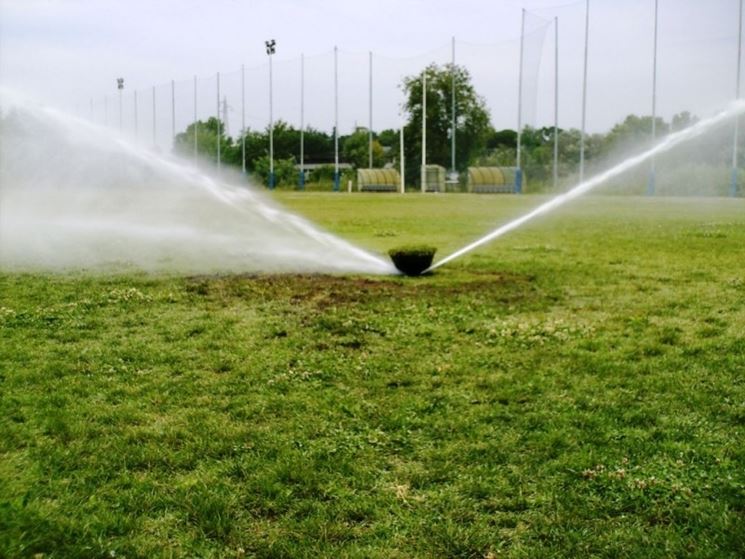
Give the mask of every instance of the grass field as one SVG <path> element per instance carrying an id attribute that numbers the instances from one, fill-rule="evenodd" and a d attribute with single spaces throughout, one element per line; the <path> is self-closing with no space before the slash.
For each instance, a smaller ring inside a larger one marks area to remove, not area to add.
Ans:
<path id="1" fill-rule="evenodd" d="M 726 199 L 664 199 L 593 197 L 546 217 L 424 278 L 292 276 L 169 277 L 0 274 L 0 557 L 345 557 L 364 558 L 745 557 L 745 201 Z M 533 196 L 282 194 L 280 202 L 348 239 L 379 253 L 399 244 L 427 242 L 448 253 L 541 201 Z"/>

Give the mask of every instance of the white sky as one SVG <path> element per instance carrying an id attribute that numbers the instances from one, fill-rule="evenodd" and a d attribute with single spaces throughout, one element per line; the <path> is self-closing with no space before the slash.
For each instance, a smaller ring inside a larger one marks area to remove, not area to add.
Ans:
<path id="1" fill-rule="evenodd" d="M 123 115 L 127 126 L 133 127 L 133 89 L 138 89 L 138 124 L 141 134 L 149 134 L 155 120 L 159 142 L 170 134 L 170 80 L 176 80 L 177 130 L 193 118 L 193 76 L 198 74 L 198 114 L 201 119 L 216 111 L 215 73 L 221 71 L 222 94 L 233 110 L 229 114 L 231 132 L 235 133 L 241 124 L 240 66 L 246 66 L 246 126 L 262 129 L 268 121 L 268 66 L 263 41 L 273 37 L 278 43 L 274 67 L 275 117 L 300 124 L 300 54 L 305 52 L 305 123 L 329 131 L 333 125 L 333 46 L 339 47 L 339 121 L 342 134 L 368 122 L 368 51 L 373 51 L 374 129 L 397 126 L 400 76 L 418 72 L 428 61 L 449 61 L 451 36 L 456 38 L 456 60 L 471 69 L 478 92 L 487 99 L 495 128 L 515 128 L 517 120 L 517 80 L 521 7 L 548 19 L 559 16 L 560 127 L 580 126 L 584 17 L 584 1 L 562 0 L 324 0 L 0 0 L 0 84 L 89 117 L 92 99 L 94 120 L 118 122 L 115 78 L 123 76 L 126 81 Z M 686 108 L 703 117 L 719 109 L 734 97 L 737 53 L 737 20 L 739 0 L 659 0 L 658 113 L 667 119 Z M 651 114 L 653 0 L 591 0 L 587 122 L 589 131 L 604 131 L 628 114 Z M 535 124 L 553 124 L 553 32 L 551 28 L 545 35 L 536 88 L 525 86 L 537 99 Z M 538 70 L 538 57 L 530 56 L 540 42 L 528 41 L 525 66 Z M 153 115 L 152 85 L 157 85 L 156 119 Z"/>

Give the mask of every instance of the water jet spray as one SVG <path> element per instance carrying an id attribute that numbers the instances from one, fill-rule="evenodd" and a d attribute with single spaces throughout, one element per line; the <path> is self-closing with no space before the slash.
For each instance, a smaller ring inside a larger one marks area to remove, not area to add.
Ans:
<path id="1" fill-rule="evenodd" d="M 0 171 L 0 269 L 41 270 L 153 271 L 173 273 L 343 273 L 386 274 L 396 273 L 390 262 L 353 245 L 280 208 L 237 173 L 234 181 L 225 172 L 218 178 L 205 174 L 195 165 L 136 146 L 118 134 L 50 108 L 35 106 L 13 93 L 0 88 L 0 103 L 3 107 L 0 124 L 0 139 L 3 149 Z"/>
<path id="2" fill-rule="evenodd" d="M 684 130 L 671 134 L 652 148 L 645 152 L 628 158 L 614 167 L 587 180 L 582 182 L 565 193 L 555 197 L 522 216 L 499 227 L 493 231 L 451 254 L 425 269 L 421 273 L 428 273 L 453 260 L 460 257 L 540 216 L 550 212 L 570 201 L 583 195 L 609 180 L 641 164 L 650 159 L 700 135 L 745 111 L 745 100 L 739 100 L 732 103 L 730 107 L 714 116 L 700 121 Z"/>

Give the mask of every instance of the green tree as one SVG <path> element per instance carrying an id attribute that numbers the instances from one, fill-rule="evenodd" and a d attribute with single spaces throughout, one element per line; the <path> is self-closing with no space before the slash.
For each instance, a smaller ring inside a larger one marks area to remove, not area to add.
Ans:
<path id="1" fill-rule="evenodd" d="M 300 130 L 280 120 L 276 122 L 273 133 L 274 139 L 274 161 L 293 158 L 299 162 L 300 152 Z M 304 154 L 306 163 L 324 163 L 333 161 L 333 139 L 330 135 L 312 128 L 306 128 L 304 134 Z M 269 127 L 262 131 L 247 130 L 245 134 L 246 150 L 246 166 L 249 171 L 255 172 L 258 159 L 269 156 Z M 240 165 L 242 150 L 241 137 L 234 144 L 235 164 Z"/>
<path id="2" fill-rule="evenodd" d="M 217 155 L 217 146 L 218 124 L 220 129 L 220 140 L 221 160 L 226 161 L 230 161 L 231 155 L 230 153 L 233 148 L 233 143 L 232 139 L 224 134 L 224 130 L 223 123 L 214 117 L 210 117 L 207 121 L 198 121 L 189 125 L 185 131 L 176 135 L 174 142 L 174 151 L 183 156 L 190 157 L 194 154 L 195 134 L 197 142 L 197 151 L 200 156 L 206 159 L 216 161 Z"/>
<path id="3" fill-rule="evenodd" d="M 385 129 L 378 134 L 377 138 L 381 145 L 386 148 L 398 149 L 399 143 L 399 130 L 389 129 Z"/>
<path id="4" fill-rule="evenodd" d="M 684 111 L 676 114 L 672 117 L 671 126 L 672 131 L 679 131 L 692 125 L 698 122 L 699 119 L 688 111 Z"/>
<path id="5" fill-rule="evenodd" d="M 631 114 L 627 116 L 624 121 L 614 126 L 604 137 L 602 149 L 603 155 L 607 155 L 613 152 L 634 151 L 644 147 L 650 147 L 652 142 L 652 126 L 653 120 L 651 116 L 639 116 Z M 658 139 L 663 136 L 669 133 L 670 127 L 662 118 L 656 117 L 655 124 L 656 135 Z"/>
<path id="6" fill-rule="evenodd" d="M 427 107 L 427 162 L 450 167 L 451 157 L 452 112 L 451 108 L 453 85 L 455 89 L 456 143 L 456 164 L 459 171 L 464 171 L 472 161 L 482 154 L 491 131 L 490 118 L 484 99 L 477 94 L 471 82 L 470 74 L 465 67 L 449 64 L 442 66 L 432 63 L 417 75 L 404 78 L 402 88 L 406 96 L 404 107 L 408 114 L 408 121 L 405 127 L 407 183 L 418 182 L 421 165 L 422 123 L 422 78 L 426 73 L 427 83 L 426 97 Z"/>
<path id="7" fill-rule="evenodd" d="M 500 131 L 492 130 L 489 134 L 486 144 L 487 149 L 495 149 L 503 147 L 515 149 L 516 151 L 517 141 L 517 131 L 509 129 L 499 130 Z"/>
<path id="8" fill-rule="evenodd" d="M 282 159 L 275 159 L 274 164 L 275 179 L 276 181 L 275 186 L 295 186 L 298 182 L 298 172 L 295 165 L 295 159 L 291 157 Z M 257 158 L 254 162 L 252 170 L 254 175 L 263 185 L 268 186 L 270 163 L 268 155 Z"/>
<path id="9" fill-rule="evenodd" d="M 343 138 L 341 150 L 342 157 L 345 162 L 350 163 L 356 168 L 367 168 L 369 165 L 369 132 L 363 128 L 350 135 Z M 373 139 L 372 144 L 373 167 L 381 167 L 384 163 L 384 156 L 383 147 L 377 139 Z"/>

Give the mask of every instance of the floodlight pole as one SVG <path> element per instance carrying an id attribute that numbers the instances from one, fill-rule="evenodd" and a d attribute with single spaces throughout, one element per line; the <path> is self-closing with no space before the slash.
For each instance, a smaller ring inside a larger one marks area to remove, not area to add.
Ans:
<path id="1" fill-rule="evenodd" d="M 735 114 L 734 128 L 732 165 L 730 191 L 731 196 L 737 196 L 738 192 L 738 144 L 739 122 L 739 113 Z M 743 0 L 740 0 L 739 4 L 738 35 L 738 44 L 737 63 L 736 78 L 735 99 L 739 100 L 740 96 L 742 41 L 742 27 L 743 5 Z"/>
<path id="2" fill-rule="evenodd" d="M 558 16 L 554 18 L 555 37 L 555 56 L 554 62 L 555 66 L 554 87 L 554 134 L 553 157 L 553 187 L 554 191 L 558 190 L 558 159 L 559 137 L 558 114 L 559 116 L 559 42 L 558 35 L 559 31 L 558 22 Z"/>
<path id="3" fill-rule="evenodd" d="M 585 36 L 584 49 L 583 81 L 582 92 L 582 108 L 581 125 L 580 148 L 579 183 L 584 182 L 585 154 L 586 115 L 587 80 L 588 56 L 589 32 L 589 16 L 590 0 L 586 0 Z"/>
<path id="4" fill-rule="evenodd" d="M 194 121 L 193 125 L 194 143 L 194 158 L 195 166 L 198 162 L 198 113 L 197 108 L 198 86 L 197 77 L 195 74 L 194 79 L 194 104 Z"/>
<path id="5" fill-rule="evenodd" d="M 369 115 L 368 138 L 368 168 L 373 168 L 373 59 L 372 50 L 369 53 Z"/>
<path id="6" fill-rule="evenodd" d="M 265 40 L 266 52 L 269 58 L 269 117 L 270 121 L 269 125 L 270 141 L 269 152 L 270 162 L 269 185 L 269 189 L 273 190 L 275 186 L 274 159 L 273 124 L 273 73 L 272 58 L 276 51 L 276 41 L 273 39 L 266 41 Z"/>
<path id="7" fill-rule="evenodd" d="M 427 84 L 426 73 L 427 69 L 425 67 L 422 78 L 422 142 L 420 179 L 421 183 L 421 192 L 426 192 L 426 119 L 427 121 L 426 112 L 427 108 L 426 97 Z"/>
<path id="8" fill-rule="evenodd" d="M 334 45 L 334 170 L 334 180 L 333 191 L 340 191 L 339 155 L 338 116 L 338 47 Z"/>
<path id="9" fill-rule="evenodd" d="M 156 88 L 154 85 L 152 88 L 152 133 L 153 147 L 155 147 L 157 142 L 156 129 Z"/>
<path id="10" fill-rule="evenodd" d="M 517 142 L 516 155 L 516 167 L 514 191 L 519 194 L 522 190 L 522 178 L 521 155 L 522 129 L 522 101 L 523 79 L 524 40 L 525 36 L 525 22 L 526 10 L 522 8 L 520 44 L 519 67 L 518 102 Z"/>
<path id="11" fill-rule="evenodd" d="M 656 143 L 656 100 L 657 78 L 657 56 L 658 34 L 658 0 L 655 0 L 654 13 L 654 30 L 653 53 L 653 69 L 652 92 L 652 144 Z M 647 192 L 648 196 L 654 196 L 656 188 L 656 160 L 653 154 L 650 161 L 650 171 Z"/>
<path id="12" fill-rule="evenodd" d="M 300 190 L 305 190 L 304 151 L 304 129 L 305 125 L 304 120 L 305 112 L 304 101 L 304 53 L 301 53 L 300 68 L 300 149 L 299 172 L 299 186 Z"/>
<path id="13" fill-rule="evenodd" d="M 400 151 L 399 159 L 400 173 L 400 181 L 399 190 L 401 194 L 405 194 L 405 168 L 404 145 L 404 127 L 402 122 L 400 129 L 400 141 L 399 145 Z"/>
<path id="14" fill-rule="evenodd" d="M 171 79 L 171 116 L 172 124 L 171 128 L 172 136 L 172 144 L 176 143 L 175 142 L 176 132 L 176 123 L 175 100 L 175 81 Z"/>
<path id="15" fill-rule="evenodd" d="M 456 75 L 455 62 L 455 54 L 456 44 L 454 35 L 451 39 L 451 172 L 454 177 L 456 170 L 456 103 L 455 82 Z"/>
<path id="16" fill-rule="evenodd" d="M 122 133 L 123 129 L 123 96 L 122 94 L 124 86 L 124 78 L 117 78 L 117 84 L 119 103 L 119 132 Z"/>
<path id="17" fill-rule="evenodd" d="M 216 121 L 217 127 L 216 142 L 217 167 L 218 173 L 221 169 L 221 132 L 220 109 L 220 74 L 221 73 L 217 72 L 216 77 Z"/>
<path id="18" fill-rule="evenodd" d="M 242 139 L 241 143 L 242 163 L 242 173 L 246 175 L 246 149 L 245 138 L 246 134 L 245 127 L 245 66 L 243 63 L 241 66 L 241 135 Z"/>

